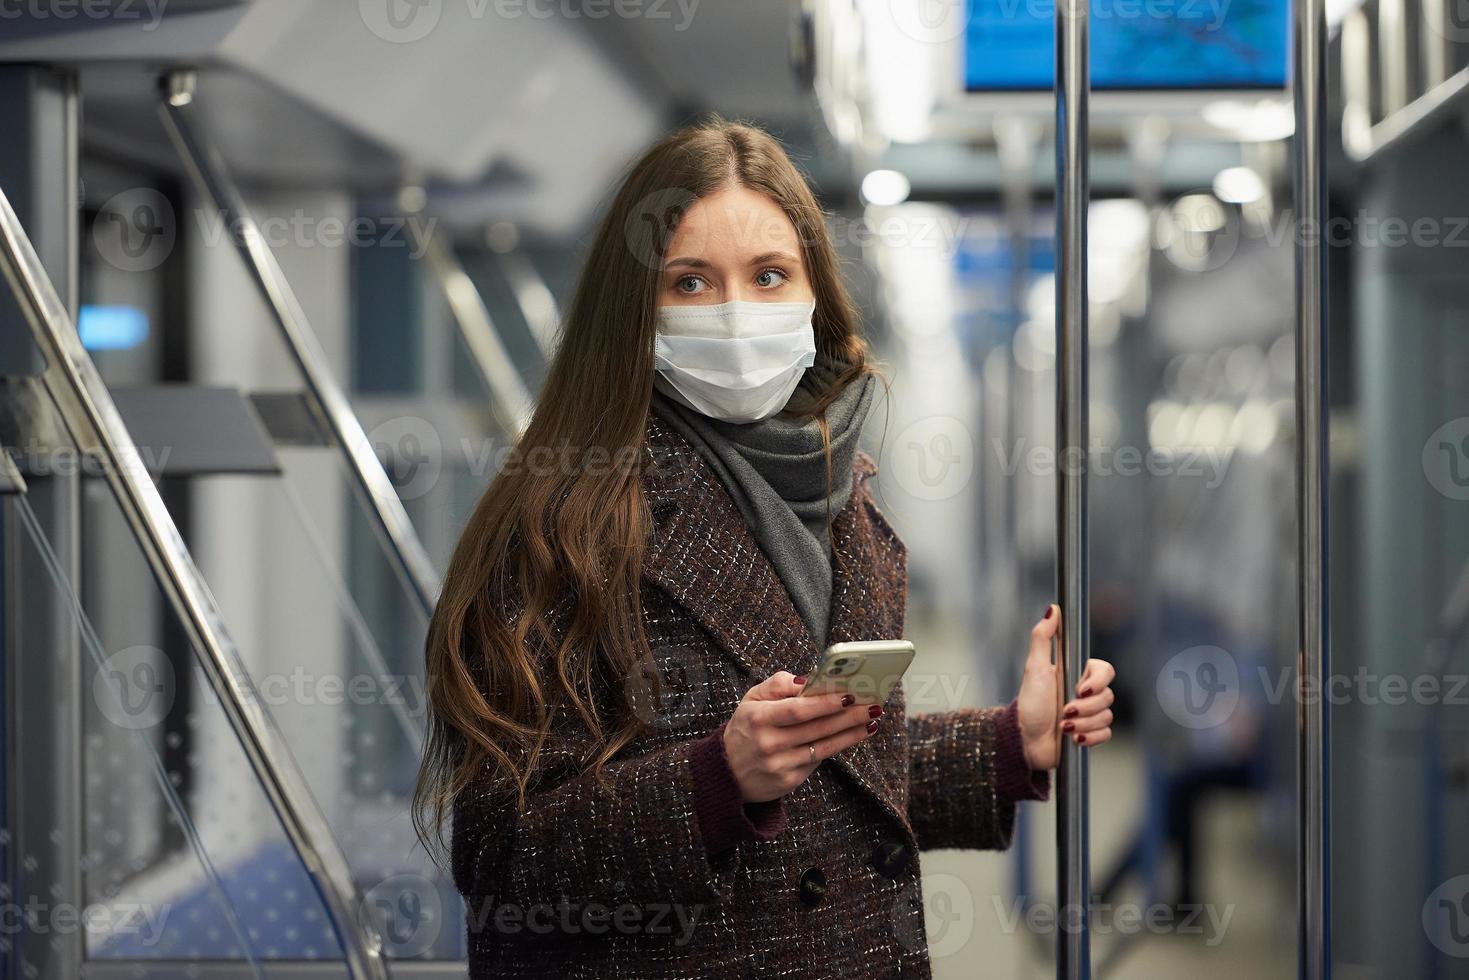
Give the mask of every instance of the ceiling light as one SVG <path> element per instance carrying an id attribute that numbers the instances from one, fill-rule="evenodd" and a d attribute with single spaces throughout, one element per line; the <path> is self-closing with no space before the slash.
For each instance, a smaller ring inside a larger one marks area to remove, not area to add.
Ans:
<path id="1" fill-rule="evenodd" d="M 1215 196 L 1226 203 L 1244 204 L 1259 200 L 1266 192 L 1264 181 L 1253 169 L 1243 166 L 1237 166 L 1223 169 L 1215 176 L 1212 187 Z"/>
<path id="2" fill-rule="evenodd" d="M 862 179 L 861 190 L 862 197 L 870 204 L 877 206 L 888 206 L 900 204 L 907 199 L 911 190 L 910 182 L 906 176 L 896 170 L 880 169 L 869 173 Z"/>

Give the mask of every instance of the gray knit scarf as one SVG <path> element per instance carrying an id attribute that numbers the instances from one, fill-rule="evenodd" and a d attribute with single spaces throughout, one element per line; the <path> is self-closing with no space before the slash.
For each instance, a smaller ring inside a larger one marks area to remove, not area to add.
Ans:
<path id="1" fill-rule="evenodd" d="M 832 582 L 828 521 L 846 505 L 852 490 L 852 466 L 863 424 L 871 406 L 876 378 L 866 373 L 850 383 L 825 411 L 831 435 L 831 494 L 827 495 L 827 470 L 818 420 L 782 414 L 744 425 L 710 418 L 672 399 L 655 386 L 652 409 L 684 436 L 710 465 L 740 509 L 756 541 L 773 564 L 817 646 L 824 647 L 829 622 Z M 835 373 L 837 366 L 821 358 L 807 371 L 787 407 L 816 395 Z"/>

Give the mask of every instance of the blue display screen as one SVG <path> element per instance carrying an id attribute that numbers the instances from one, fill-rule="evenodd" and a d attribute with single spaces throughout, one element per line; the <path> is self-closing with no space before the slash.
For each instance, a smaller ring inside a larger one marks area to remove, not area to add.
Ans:
<path id="1" fill-rule="evenodd" d="M 1090 0 L 1091 74 L 1093 88 L 1119 90 L 1282 88 L 1286 83 L 1291 10 L 1287 0 Z M 1049 90 L 1053 87 L 1055 0 L 967 0 L 968 14 L 965 37 L 965 81 L 967 90 Z"/>
<path id="2" fill-rule="evenodd" d="M 84 347 L 89 350 L 118 350 L 136 347 L 147 339 L 149 332 L 149 321 L 146 313 L 139 309 L 127 306 L 85 305 L 80 308 L 78 328 Z"/>

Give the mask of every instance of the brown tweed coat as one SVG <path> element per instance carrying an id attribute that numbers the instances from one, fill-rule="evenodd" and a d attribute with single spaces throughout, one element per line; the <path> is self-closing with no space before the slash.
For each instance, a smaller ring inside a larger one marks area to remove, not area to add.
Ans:
<path id="1" fill-rule="evenodd" d="M 775 839 L 746 841 L 714 856 L 707 854 L 696 815 L 691 747 L 727 720 L 747 689 L 774 672 L 810 673 L 821 655 L 772 567 L 714 473 L 677 433 L 653 416 L 647 443 L 654 460 L 643 484 L 655 524 L 644 566 L 643 610 L 663 695 L 648 711 L 649 730 L 610 765 L 603 784 L 550 762 L 524 812 L 492 806 L 484 793 L 468 792 L 456 803 L 452 847 L 455 882 L 467 901 L 470 976 L 585 978 L 918 978 L 930 976 L 917 851 L 936 848 L 1006 848 L 1011 841 L 1016 795 L 1002 792 L 1016 774 L 997 771 L 1005 709 L 970 709 L 906 718 L 901 687 L 891 697 L 876 734 L 825 762 L 784 801 L 789 823 Z M 902 637 L 906 588 L 906 548 L 874 504 L 867 481 L 877 470 L 870 456 L 857 455 L 852 496 L 833 521 L 834 576 L 829 642 Z M 568 721 L 566 760 L 575 755 L 577 731 Z"/>

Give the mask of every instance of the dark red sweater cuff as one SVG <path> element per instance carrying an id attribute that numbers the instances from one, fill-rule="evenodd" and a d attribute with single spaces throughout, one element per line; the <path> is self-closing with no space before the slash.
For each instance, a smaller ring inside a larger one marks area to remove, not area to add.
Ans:
<path id="1" fill-rule="evenodd" d="M 781 799 L 752 803 L 745 802 L 725 754 L 723 723 L 717 730 L 695 743 L 691 753 L 695 791 L 695 807 L 706 850 L 712 856 L 743 841 L 772 839 L 784 830 L 786 823 L 785 808 Z"/>
<path id="2" fill-rule="evenodd" d="M 1011 700 L 997 721 L 997 748 L 995 760 L 996 793 L 1002 801 L 1013 803 L 1024 800 L 1044 801 L 1049 799 L 1049 770 L 1032 770 L 1025 759 L 1018 717 L 1018 700 Z"/>

